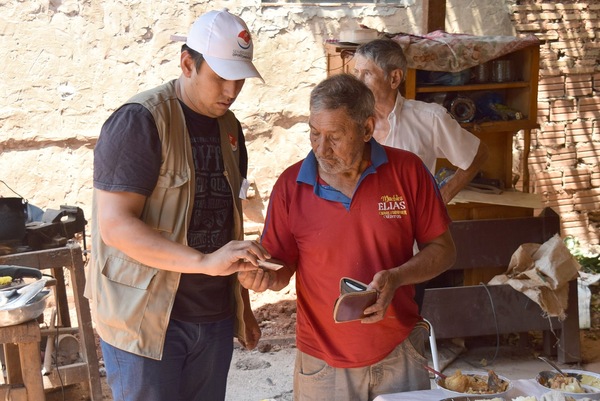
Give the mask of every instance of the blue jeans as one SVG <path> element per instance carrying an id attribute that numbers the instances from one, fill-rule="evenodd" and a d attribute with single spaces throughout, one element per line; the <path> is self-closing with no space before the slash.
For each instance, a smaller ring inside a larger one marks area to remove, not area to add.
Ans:
<path id="1" fill-rule="evenodd" d="M 227 377 L 233 352 L 233 317 L 218 322 L 197 324 L 171 320 L 167 330 L 162 360 L 155 360 L 137 355 L 121 350 L 101 341 L 101 346 L 107 374 L 107 381 L 112 391 L 114 401 L 223 401 L 225 397 Z"/>

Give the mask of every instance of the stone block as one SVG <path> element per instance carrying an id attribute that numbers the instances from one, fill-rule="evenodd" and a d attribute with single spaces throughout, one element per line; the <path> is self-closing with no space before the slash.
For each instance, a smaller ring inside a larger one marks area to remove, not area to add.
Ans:
<path id="1" fill-rule="evenodd" d="M 589 41 L 584 44 L 584 49 L 586 50 L 586 54 L 598 54 L 597 52 L 593 52 L 593 50 L 598 49 L 600 49 L 600 43 Z"/>
<path id="2" fill-rule="evenodd" d="M 558 31 L 562 31 L 573 30 L 579 29 L 582 25 L 582 22 L 580 21 L 556 22 L 544 21 L 542 22 L 541 22 L 543 30 L 544 29 L 554 29 Z"/>
<path id="3" fill-rule="evenodd" d="M 551 106 L 550 111 L 550 120 L 554 122 L 566 121 L 570 120 L 574 120 L 578 117 L 577 112 L 576 103 L 575 99 L 558 99 L 550 102 Z"/>
<path id="4" fill-rule="evenodd" d="M 526 4 L 524 5 L 513 5 L 509 8 L 511 9 L 513 13 L 518 12 L 539 12 L 543 10 L 543 6 L 545 6 L 545 4 Z"/>
<path id="5" fill-rule="evenodd" d="M 567 124 L 566 128 L 567 138 L 567 143 L 585 143 L 593 141 L 594 129 L 594 125 L 592 121 L 582 121 L 580 120 Z"/>
<path id="6" fill-rule="evenodd" d="M 583 47 L 583 44 L 578 41 L 574 40 L 562 40 L 564 41 L 554 42 L 550 44 L 551 49 L 560 50 L 564 50 L 568 49 L 579 50 Z"/>
<path id="7" fill-rule="evenodd" d="M 580 98 L 578 101 L 579 117 L 586 119 L 600 119 L 600 96 L 595 96 L 591 97 Z"/>
<path id="8" fill-rule="evenodd" d="M 599 15 L 597 12 L 584 11 L 582 12 L 581 13 L 581 19 L 586 20 L 597 20 Z"/>
<path id="9" fill-rule="evenodd" d="M 550 207 L 562 218 L 563 215 L 568 213 L 572 213 L 574 208 L 573 209 L 572 201 L 562 201 L 557 203 L 555 202 L 547 202 L 544 206 Z"/>
<path id="10" fill-rule="evenodd" d="M 583 17 L 578 13 L 568 13 L 568 12 L 562 14 L 562 20 L 565 21 L 578 21 L 583 19 Z"/>
<path id="11" fill-rule="evenodd" d="M 593 89 L 596 91 L 600 91 L 600 73 L 595 73 L 593 76 Z"/>
<path id="12" fill-rule="evenodd" d="M 549 162 L 549 157 L 547 151 L 543 148 L 537 148 L 532 150 L 529 154 L 528 159 L 528 163 L 530 175 L 543 171 L 547 170 Z"/>
<path id="13" fill-rule="evenodd" d="M 523 32 L 538 31 L 542 28 L 541 27 L 539 23 L 531 23 L 527 24 L 516 24 L 515 26 L 515 30 Z"/>
<path id="14" fill-rule="evenodd" d="M 568 96 L 575 96 L 573 97 L 586 96 L 591 95 L 593 90 L 592 85 L 592 78 L 591 74 L 580 74 L 576 75 L 570 75 L 566 77 L 565 82 L 565 88 Z"/>
<path id="15" fill-rule="evenodd" d="M 559 35 L 560 39 L 566 40 L 583 39 L 592 39 L 596 36 L 594 31 L 580 31 L 568 30 L 566 31 L 557 31 L 558 35 Z"/>
<path id="16" fill-rule="evenodd" d="M 565 96 L 565 79 L 561 76 L 554 77 L 545 77 L 539 80 L 538 89 L 538 99 L 549 98 L 557 98 Z"/>
<path id="17" fill-rule="evenodd" d="M 590 181 L 592 188 L 599 188 L 600 186 L 600 165 L 597 165 L 591 169 L 590 176 Z"/>
<path id="18" fill-rule="evenodd" d="M 538 101 L 537 112 L 537 120 L 539 124 L 547 123 L 549 121 L 550 117 L 550 101 L 542 102 Z"/>
<path id="19" fill-rule="evenodd" d="M 540 58 L 544 60 L 553 61 L 559 60 L 558 59 L 558 52 L 555 51 L 549 48 L 540 48 Z"/>
<path id="20" fill-rule="evenodd" d="M 554 68 L 550 66 L 543 66 L 541 62 L 540 64 L 540 68 L 539 73 L 540 78 L 545 77 L 555 76 L 559 76 L 563 73 L 561 69 L 557 68 Z"/>
<path id="21" fill-rule="evenodd" d="M 577 60 L 576 61 L 574 65 L 576 67 L 586 68 L 590 67 L 594 69 L 597 64 L 595 57 L 584 57 L 584 58 Z"/>
<path id="22" fill-rule="evenodd" d="M 543 12 L 539 14 L 539 18 L 546 20 L 557 20 L 562 18 L 562 13 L 552 12 Z"/>
<path id="23" fill-rule="evenodd" d="M 538 133 L 537 138 L 541 145 L 548 147 L 564 146 L 566 142 L 566 131 L 565 133 L 566 123 L 550 123 L 548 124 L 541 125 L 540 129 Z"/>
<path id="24" fill-rule="evenodd" d="M 568 167 L 574 167 L 577 163 L 577 153 L 575 147 L 571 146 L 572 147 L 550 148 L 548 150 L 550 157 L 549 169 L 556 169 Z"/>
<path id="25" fill-rule="evenodd" d="M 558 192 L 542 192 L 542 198 L 546 206 L 553 208 L 560 216 L 563 213 L 574 212 L 573 199 L 573 195 L 565 191 L 560 191 Z"/>
<path id="26" fill-rule="evenodd" d="M 592 166 L 598 165 L 600 162 L 600 143 L 594 141 L 591 142 L 580 144 L 576 147 L 577 158 L 583 163 Z"/>
<path id="27" fill-rule="evenodd" d="M 600 211 L 600 188 L 592 188 L 594 189 L 585 190 L 574 193 L 573 198 L 575 204 L 574 209 L 578 211 Z"/>
<path id="28" fill-rule="evenodd" d="M 586 20 L 585 22 L 584 20 L 584 25 L 587 30 L 591 30 L 600 28 L 600 21 L 598 20 L 590 21 L 592 20 Z"/>
<path id="29" fill-rule="evenodd" d="M 572 67 L 563 69 L 563 73 L 567 75 L 588 74 L 592 74 L 595 72 L 595 68 L 592 66 L 588 66 L 584 67 L 580 66 L 574 66 Z"/>
<path id="30" fill-rule="evenodd" d="M 588 226 L 588 222 L 587 215 L 588 214 L 574 211 L 569 211 L 564 213 L 560 214 L 561 224 L 561 228 L 563 231 L 568 231 L 571 233 L 568 235 L 579 236 L 573 233 L 580 233 L 583 228 Z"/>
<path id="31" fill-rule="evenodd" d="M 563 171 L 563 185 L 565 190 L 576 190 L 591 189 L 591 172 L 589 168 L 585 166 L 570 168 L 565 168 Z"/>
<path id="32" fill-rule="evenodd" d="M 541 171 L 534 174 L 531 178 L 535 193 L 548 192 L 559 192 L 563 190 L 562 172 L 558 170 L 554 170 L 550 171 Z"/>
<path id="33" fill-rule="evenodd" d="M 581 10 L 587 8 L 587 3 L 577 3 L 573 4 L 563 3 L 559 3 L 555 4 L 555 9 L 558 10 Z"/>

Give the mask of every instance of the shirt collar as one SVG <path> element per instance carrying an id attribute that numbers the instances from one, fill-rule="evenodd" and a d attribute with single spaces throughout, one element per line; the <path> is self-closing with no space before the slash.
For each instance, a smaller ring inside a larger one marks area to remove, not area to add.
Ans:
<path id="1" fill-rule="evenodd" d="M 401 112 L 403 107 L 404 99 L 402 95 L 398 91 L 396 98 L 395 104 L 394 107 L 388 116 L 388 121 L 392 122 L 392 120 L 397 120 L 397 119 Z"/>
<path id="2" fill-rule="evenodd" d="M 387 117 L 389 125 L 389 131 L 383 144 L 389 145 L 388 140 L 393 137 L 393 133 L 399 122 L 400 116 L 404 103 L 404 99 L 400 93 L 401 92 L 397 92 L 396 100 L 394 107 Z"/>
<path id="3" fill-rule="evenodd" d="M 302 163 L 296 181 L 299 183 L 305 183 L 316 187 L 318 172 L 317 161 L 312 149 Z M 388 159 L 384 147 L 372 138 L 371 138 L 369 142 L 371 149 L 371 166 L 363 172 L 363 176 L 368 172 L 371 167 L 375 169 L 388 162 Z"/>

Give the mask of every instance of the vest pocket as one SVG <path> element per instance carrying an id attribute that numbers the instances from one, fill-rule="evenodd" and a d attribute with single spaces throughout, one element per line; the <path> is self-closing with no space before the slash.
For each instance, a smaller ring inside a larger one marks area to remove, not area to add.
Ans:
<path id="1" fill-rule="evenodd" d="M 174 233 L 179 224 L 183 228 L 188 205 L 190 187 L 188 174 L 185 172 L 170 170 L 165 171 L 161 171 L 155 188 L 152 194 L 147 200 L 142 218 L 151 227 L 157 230 L 169 233 Z"/>
<path id="2" fill-rule="evenodd" d="M 145 315 L 151 291 L 151 282 L 157 274 L 158 270 L 141 264 L 132 259 L 113 256 L 109 256 L 102 268 L 102 275 L 100 279 L 104 282 L 101 289 L 98 293 L 97 312 L 96 318 L 106 325 L 121 332 L 120 337 L 133 340 L 138 332 Z"/>
<path id="3" fill-rule="evenodd" d="M 143 290 L 147 289 L 152 279 L 157 273 L 157 269 L 141 264 L 132 259 L 125 259 L 112 256 L 108 258 L 103 268 L 102 273 L 105 277 L 114 282 Z"/>

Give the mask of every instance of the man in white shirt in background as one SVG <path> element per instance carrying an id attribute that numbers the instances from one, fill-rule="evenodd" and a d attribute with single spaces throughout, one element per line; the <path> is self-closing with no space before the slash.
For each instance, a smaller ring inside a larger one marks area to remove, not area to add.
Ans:
<path id="1" fill-rule="evenodd" d="M 355 64 L 353 73 L 371 89 L 376 99 L 376 123 L 374 138 L 381 144 L 410 151 L 418 155 L 432 174 L 436 174 L 436 158 L 445 158 L 457 169 L 440 189 L 444 201 L 447 205 L 476 175 L 487 158 L 488 152 L 487 146 L 475 136 L 461 127 L 460 125 L 442 105 L 415 100 L 406 99 L 400 94 L 399 89 L 406 75 L 407 63 L 403 50 L 398 43 L 390 39 L 377 39 L 358 47 L 354 57 Z"/>

